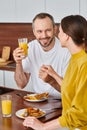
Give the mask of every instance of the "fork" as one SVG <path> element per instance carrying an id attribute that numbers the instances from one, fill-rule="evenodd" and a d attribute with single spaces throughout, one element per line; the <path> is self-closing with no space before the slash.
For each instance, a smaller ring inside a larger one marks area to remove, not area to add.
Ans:
<path id="1" fill-rule="evenodd" d="M 46 111 L 46 115 L 47 115 L 56 111 L 57 109 L 58 111 L 58 107 L 54 108 L 48 109 L 43 109 Z"/>
<path id="2" fill-rule="evenodd" d="M 59 109 L 59 107 L 54 107 L 56 108 L 51 108 L 41 109 L 45 111 L 50 111 Z"/>

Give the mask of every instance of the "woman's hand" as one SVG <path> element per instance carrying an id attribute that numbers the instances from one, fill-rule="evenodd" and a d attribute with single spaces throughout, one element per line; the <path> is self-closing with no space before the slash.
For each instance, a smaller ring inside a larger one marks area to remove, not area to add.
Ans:
<path id="1" fill-rule="evenodd" d="M 44 124 L 41 122 L 35 117 L 29 117 L 31 116 L 28 117 L 24 120 L 23 125 L 26 127 L 30 127 L 36 130 L 44 130 Z"/>
<path id="2" fill-rule="evenodd" d="M 55 74 L 56 76 L 57 74 L 53 68 L 51 67 L 53 66 L 48 65 L 44 65 L 40 68 L 39 75 L 40 78 L 46 80 L 44 79 L 48 77 L 48 75 L 54 78 L 55 78 Z"/>
<path id="3" fill-rule="evenodd" d="M 39 71 L 39 78 L 41 78 L 44 82 L 51 83 L 49 82 L 53 79 L 51 75 L 49 75 L 48 70 L 48 66 L 43 65 L 43 67 L 42 65 Z"/>
<path id="4" fill-rule="evenodd" d="M 53 130 L 57 128 L 60 128 L 61 127 L 59 122 L 58 119 L 58 118 L 54 120 L 50 121 L 46 123 L 43 123 L 40 121 L 35 117 L 29 117 L 31 116 L 28 117 L 24 120 L 23 125 L 26 127 L 30 127 L 34 129 L 35 130 Z"/>
<path id="5" fill-rule="evenodd" d="M 52 67 L 53 66 L 47 65 L 43 65 L 40 69 L 39 74 L 39 78 L 41 78 L 44 82 L 48 83 L 57 90 L 60 91 L 61 91 L 61 86 L 63 78 L 58 75 Z"/>

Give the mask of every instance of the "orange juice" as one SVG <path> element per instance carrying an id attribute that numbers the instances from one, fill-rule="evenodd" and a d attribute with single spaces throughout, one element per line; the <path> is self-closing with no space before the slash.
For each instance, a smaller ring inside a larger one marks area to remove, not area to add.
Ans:
<path id="1" fill-rule="evenodd" d="M 11 115 L 12 111 L 12 101 L 10 100 L 2 100 L 2 114 L 5 115 Z"/>
<path id="2" fill-rule="evenodd" d="M 26 42 L 19 42 L 19 47 L 23 49 L 24 51 L 24 55 L 27 56 L 28 54 L 28 46 Z"/>
<path id="3" fill-rule="evenodd" d="M 4 127 L 3 130 L 10 130 L 12 127 L 12 118 L 7 119 L 9 118 L 3 118 L 2 121 Z"/>

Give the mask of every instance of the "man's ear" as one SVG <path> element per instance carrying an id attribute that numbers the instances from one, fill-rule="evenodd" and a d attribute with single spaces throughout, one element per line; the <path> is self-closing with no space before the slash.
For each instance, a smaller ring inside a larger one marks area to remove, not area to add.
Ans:
<path id="1" fill-rule="evenodd" d="M 33 28 L 33 33 L 35 37 L 35 32 Z"/>
<path id="2" fill-rule="evenodd" d="M 54 29 L 55 36 L 58 38 L 59 28 L 59 24 L 55 24 Z"/>

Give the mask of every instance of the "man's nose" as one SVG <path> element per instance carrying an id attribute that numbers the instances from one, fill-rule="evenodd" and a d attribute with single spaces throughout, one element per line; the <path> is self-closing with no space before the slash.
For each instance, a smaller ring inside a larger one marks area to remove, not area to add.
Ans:
<path id="1" fill-rule="evenodd" d="M 42 31 L 42 36 L 45 38 L 47 35 L 48 34 L 44 31 L 43 33 Z"/>

